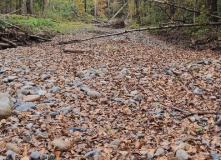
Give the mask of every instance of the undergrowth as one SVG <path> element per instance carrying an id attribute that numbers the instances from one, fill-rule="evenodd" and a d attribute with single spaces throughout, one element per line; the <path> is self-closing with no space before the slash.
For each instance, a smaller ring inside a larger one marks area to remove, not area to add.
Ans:
<path id="1" fill-rule="evenodd" d="M 42 32 L 44 32 L 52 36 L 56 35 L 57 34 L 65 34 L 72 33 L 76 32 L 76 29 L 83 28 L 85 28 L 89 30 L 93 29 L 94 26 L 90 24 L 87 24 L 83 22 L 77 22 L 63 21 L 59 22 L 49 18 L 39 18 L 28 16 L 15 15 L 12 15 L 8 16 L 3 18 L 2 17 L 3 21 L 16 25 L 30 33 L 38 34 Z M 6 25 L 8 24 L 6 23 L 5 23 Z"/>

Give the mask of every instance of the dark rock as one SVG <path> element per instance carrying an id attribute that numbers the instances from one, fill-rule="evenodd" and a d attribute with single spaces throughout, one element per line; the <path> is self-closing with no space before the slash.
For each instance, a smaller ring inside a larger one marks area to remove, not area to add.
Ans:
<path id="1" fill-rule="evenodd" d="M 38 152 L 32 152 L 30 156 L 31 160 L 40 160 L 41 158 L 41 154 Z"/>
<path id="2" fill-rule="evenodd" d="M 76 131 L 83 132 L 87 129 L 84 127 L 71 127 L 66 129 L 69 131 L 74 132 Z"/>
<path id="3" fill-rule="evenodd" d="M 54 118 L 57 117 L 55 116 L 61 114 L 58 112 L 50 112 L 50 116 Z"/>

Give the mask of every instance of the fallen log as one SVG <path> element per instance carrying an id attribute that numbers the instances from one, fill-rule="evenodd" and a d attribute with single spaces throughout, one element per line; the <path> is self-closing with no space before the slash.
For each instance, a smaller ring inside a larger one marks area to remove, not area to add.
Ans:
<path id="1" fill-rule="evenodd" d="M 112 21 L 120 12 L 128 3 L 130 1 L 128 1 L 125 3 L 124 4 L 114 15 L 109 21 L 108 23 Z"/>
<path id="2" fill-rule="evenodd" d="M 136 29 L 126 30 L 121 32 L 110 34 L 101 35 L 88 38 L 84 39 L 74 39 L 69 41 L 63 42 L 59 42 L 60 46 L 62 44 L 66 44 L 77 43 L 90 40 L 95 39 L 107 37 L 121 35 L 126 34 L 131 32 L 142 31 L 152 30 L 165 29 L 169 29 L 183 27 L 188 27 L 205 26 L 214 26 L 221 25 L 221 22 L 212 22 L 214 23 L 200 24 L 185 24 L 171 25 L 155 27 L 142 28 Z"/>
<path id="3" fill-rule="evenodd" d="M 171 6 L 177 8 L 183 9 L 188 11 L 193 12 L 200 14 L 201 12 L 198 10 L 188 8 L 184 6 L 171 3 L 167 2 L 168 1 L 155 0 L 151 0 L 149 1 L 159 3 Z M 205 14 L 208 16 L 214 17 L 220 19 L 221 19 L 221 17 L 220 16 L 207 13 Z"/>
<path id="4" fill-rule="evenodd" d="M 0 47 L 8 48 L 12 46 L 11 45 L 7 43 L 0 43 Z"/>
<path id="5" fill-rule="evenodd" d="M 83 53 L 91 51 L 88 49 L 80 49 L 68 48 L 64 48 L 63 51 L 69 53 Z"/>
<path id="6" fill-rule="evenodd" d="M 180 112 L 184 114 L 185 118 L 186 117 L 194 115 L 199 115 L 212 114 L 217 115 L 221 114 L 221 112 L 219 111 L 189 111 L 183 110 L 179 108 L 166 105 L 167 104 L 160 103 L 162 106 L 168 109 L 172 109 Z"/>
<path id="7" fill-rule="evenodd" d="M 9 44 L 13 47 L 17 47 L 17 44 L 3 37 L 0 37 L 0 39 L 4 42 L 5 42 Z"/>

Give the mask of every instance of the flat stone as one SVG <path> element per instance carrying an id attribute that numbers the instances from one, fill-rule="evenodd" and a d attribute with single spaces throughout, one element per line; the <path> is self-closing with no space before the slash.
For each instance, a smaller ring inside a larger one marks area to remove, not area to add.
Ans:
<path id="1" fill-rule="evenodd" d="M 18 78 L 17 76 L 8 76 L 8 80 L 11 81 L 12 81 Z"/>
<path id="2" fill-rule="evenodd" d="M 36 107 L 36 105 L 34 103 L 30 102 L 23 104 L 17 107 L 16 106 L 16 110 L 21 111 L 19 112 L 27 111 L 31 109 L 35 109 Z"/>
<path id="3" fill-rule="evenodd" d="M 6 145 L 6 149 L 7 151 L 10 150 L 14 152 L 19 154 L 20 150 L 19 148 L 16 144 L 12 143 L 7 143 Z"/>
<path id="4" fill-rule="evenodd" d="M 101 151 L 100 149 L 95 149 L 89 152 L 84 155 L 84 158 L 88 158 L 89 156 L 94 157 L 92 156 L 98 155 L 102 152 Z"/>
<path id="5" fill-rule="evenodd" d="M 28 95 L 24 97 L 23 100 L 25 102 L 32 102 L 37 101 L 41 98 L 40 95 Z"/>
<path id="6" fill-rule="evenodd" d="M 13 70 L 13 72 L 18 73 L 22 71 L 22 69 L 21 68 L 17 68 Z"/>
<path id="7" fill-rule="evenodd" d="M 10 96 L 11 95 L 9 95 L 5 93 L 0 93 L 0 119 L 3 119 L 9 117 L 7 116 L 11 116 L 12 112 L 12 109 L 14 105 L 12 100 Z"/>

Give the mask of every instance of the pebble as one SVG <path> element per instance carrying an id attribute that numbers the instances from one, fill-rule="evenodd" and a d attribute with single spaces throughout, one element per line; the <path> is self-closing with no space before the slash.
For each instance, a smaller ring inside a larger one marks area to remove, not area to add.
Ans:
<path id="1" fill-rule="evenodd" d="M 22 69 L 21 68 L 17 68 L 13 70 L 14 73 L 18 73 L 22 71 Z"/>
<path id="2" fill-rule="evenodd" d="M 189 157 L 186 151 L 181 149 L 182 150 L 177 150 L 176 155 L 176 157 L 184 160 L 188 160 L 188 156 Z"/>
<path id="3" fill-rule="evenodd" d="M 8 81 L 12 81 L 18 78 L 17 76 L 8 76 Z"/>
<path id="4" fill-rule="evenodd" d="M 94 157 L 92 156 L 98 155 L 102 152 L 101 151 L 100 149 L 95 149 L 89 152 L 84 155 L 84 158 L 88 158 L 89 156 Z"/>
<path id="5" fill-rule="evenodd" d="M 207 117 L 203 117 L 202 120 L 203 121 L 207 122 L 209 119 Z"/>
<path id="6" fill-rule="evenodd" d="M 30 123 L 26 125 L 27 130 L 28 129 L 31 129 L 33 125 L 33 123 Z"/>
<path id="7" fill-rule="evenodd" d="M 97 98 L 101 96 L 101 94 L 99 92 L 90 90 L 87 92 L 87 95 L 90 95 L 88 96 Z"/>
<path id="8" fill-rule="evenodd" d="M 210 96 L 209 99 L 215 101 L 216 100 L 216 96 Z"/>
<path id="9" fill-rule="evenodd" d="M 25 102 L 32 102 L 37 101 L 42 97 L 39 95 L 28 95 L 24 97 L 23 100 Z"/>
<path id="10" fill-rule="evenodd" d="M 57 149 L 61 151 L 65 151 L 69 149 L 71 145 L 71 143 L 60 139 L 56 139 L 52 141 L 52 145 L 53 145 L 55 149 Z"/>
<path id="11" fill-rule="evenodd" d="M 197 87 L 194 91 L 195 94 L 199 95 L 203 95 L 203 93 L 202 89 L 198 88 Z"/>
<path id="12" fill-rule="evenodd" d="M 84 127 L 71 127 L 66 129 L 70 132 L 71 132 L 80 131 L 78 132 L 83 132 L 87 129 Z"/>
<path id="13" fill-rule="evenodd" d="M 30 156 L 31 160 L 40 160 L 41 158 L 41 154 L 38 152 L 32 152 Z"/>

